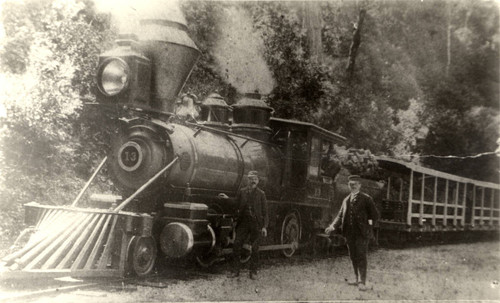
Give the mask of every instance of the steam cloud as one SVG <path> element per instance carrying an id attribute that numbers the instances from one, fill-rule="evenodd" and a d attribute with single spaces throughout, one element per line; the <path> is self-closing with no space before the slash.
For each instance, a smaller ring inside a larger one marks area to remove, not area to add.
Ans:
<path id="1" fill-rule="evenodd" d="M 222 15 L 223 16 L 218 25 L 220 28 L 221 36 L 214 49 L 214 56 L 218 64 L 220 75 L 241 93 L 247 93 L 257 91 L 262 94 L 269 94 L 275 86 L 275 81 L 270 70 L 265 61 L 263 55 L 264 46 L 261 37 L 253 30 L 251 18 L 243 9 L 232 7 L 230 8 L 225 8 Z"/>
<path id="2" fill-rule="evenodd" d="M 241 93 L 253 92 L 257 91 L 262 94 L 269 94 L 275 86 L 275 81 L 270 70 L 265 61 L 263 54 L 264 46 L 262 38 L 253 30 L 252 19 L 242 8 L 228 7 L 222 13 L 222 17 L 218 24 L 221 34 L 213 50 L 215 58 L 218 64 L 218 73 Z M 141 38 L 139 19 L 165 19 L 175 21 L 185 20 L 182 14 L 178 0 L 96 0 L 96 6 L 101 11 L 112 13 L 113 21 L 121 33 L 133 33 Z"/>
<path id="3" fill-rule="evenodd" d="M 122 34 L 129 33 L 137 34 L 140 38 L 140 28 L 139 23 L 140 19 L 165 19 L 176 22 L 180 21 L 185 22 L 178 0 L 95 0 L 96 6 L 99 11 L 111 13 L 114 24 Z"/>

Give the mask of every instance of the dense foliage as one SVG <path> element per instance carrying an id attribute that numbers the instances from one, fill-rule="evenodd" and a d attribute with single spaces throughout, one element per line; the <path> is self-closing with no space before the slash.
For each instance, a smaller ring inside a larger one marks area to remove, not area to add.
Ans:
<path id="1" fill-rule="evenodd" d="M 226 32 L 215 25 L 226 7 L 241 6 L 253 19 L 252 27 L 263 39 L 265 48 L 262 54 L 269 66 L 277 84 L 267 98 L 279 117 L 310 121 L 348 137 L 351 146 L 369 149 L 374 152 L 409 158 L 442 170 L 475 178 L 497 181 L 499 162 L 494 154 L 500 123 L 498 98 L 499 82 L 499 21 L 498 6 L 494 1 L 477 2 L 473 1 L 453 2 L 438 1 L 368 2 L 343 2 L 333 1 L 308 4 L 300 2 L 231 3 L 207 2 L 200 7 L 196 1 L 183 4 L 187 16 L 195 16 L 189 20 L 194 39 L 205 51 L 204 58 L 197 69 L 214 70 L 212 56 L 215 43 Z M 306 5 L 316 5 L 321 15 L 322 56 L 320 60 L 313 58 L 308 39 L 314 30 L 307 27 L 304 21 L 307 17 Z M 361 9 L 367 11 L 361 31 L 361 42 L 352 76 L 345 72 L 351 43 Z M 227 80 L 223 94 L 233 103 L 235 94 Z M 218 75 L 214 74 L 214 88 L 225 80 Z M 188 87 L 195 87 L 197 82 L 191 82 Z M 211 10 L 214 14 L 202 14 Z"/>
<path id="2" fill-rule="evenodd" d="M 313 122 L 347 137 L 350 146 L 398 156 L 421 155 L 421 161 L 436 168 L 485 180 L 498 180 L 498 158 L 492 155 L 473 158 L 455 159 L 495 151 L 499 128 L 499 5 L 493 1 L 460 1 L 292 2 L 245 2 L 189 1 L 182 3 L 182 9 L 188 22 L 190 33 L 203 53 L 184 89 L 202 98 L 216 90 L 232 104 L 243 90 L 230 80 L 228 68 L 221 68 L 225 46 L 223 38 L 240 29 L 245 31 L 236 43 L 245 43 L 246 51 L 233 55 L 247 65 L 260 59 L 267 64 L 266 70 L 241 77 L 273 84 L 273 91 L 264 91 L 276 116 Z M 3 37 L 0 47 L 1 92 L 0 97 L 0 210 L 11 215 L 2 219 L 2 227 L 19 218 L 19 205 L 34 200 L 47 203 L 68 203 L 106 152 L 108 137 L 104 114 L 86 103 L 94 100 L 94 76 L 98 54 L 109 47 L 117 32 L 112 28 L 110 13 L 98 13 L 91 0 L 26 0 L 2 2 Z M 361 34 L 352 73 L 345 72 L 352 48 L 353 35 L 356 30 Z M 246 58 L 249 45 L 255 45 L 252 54 L 260 54 L 260 58 Z M 367 12 L 358 29 L 361 9 Z M 453 155 L 452 159 L 431 156 Z"/>
<path id="3" fill-rule="evenodd" d="M 67 1 L 43 1 L 34 0 L 22 2 L 3 2 L 2 17 L 5 35 L 0 52 L 2 61 L 1 90 L 0 145 L 2 149 L 0 155 L 0 208 L 3 213 L 0 228 L 0 238 L 5 231 L 4 227 L 19 219 L 21 204 L 32 201 L 51 204 L 69 203 L 78 193 L 94 164 L 105 152 L 105 142 L 100 134 L 103 118 L 97 110 L 85 107 L 84 103 L 93 99 L 93 79 L 98 55 L 107 45 L 109 30 L 108 20 L 97 15 L 90 3 Z"/>

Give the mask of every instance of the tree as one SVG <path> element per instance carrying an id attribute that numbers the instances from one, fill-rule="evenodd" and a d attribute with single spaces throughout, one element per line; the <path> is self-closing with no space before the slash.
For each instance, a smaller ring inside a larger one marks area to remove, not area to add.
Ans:
<path id="1" fill-rule="evenodd" d="M 322 34 L 322 24 L 321 7 L 319 2 L 303 2 L 303 24 L 306 30 L 307 40 L 308 46 L 308 50 L 312 61 L 317 61 L 321 62 L 323 53 Z"/>
<path id="2" fill-rule="evenodd" d="M 439 124 L 441 114 L 445 115 L 448 109 L 466 111 L 475 106 L 491 107 L 495 112 L 498 107 L 498 49 L 497 13 L 490 3 L 450 3 L 439 1 L 420 2 L 386 2 L 364 3 L 361 9 L 356 2 L 315 2 L 312 7 L 307 3 L 274 2 L 258 3 L 206 3 L 199 9 L 191 5 L 193 17 L 189 17 L 190 11 L 186 11 L 191 27 L 195 29 L 195 41 L 204 47 L 202 59 L 198 65 L 202 79 L 190 80 L 188 89 L 199 87 L 198 80 L 212 89 L 219 87 L 232 102 L 236 96 L 235 90 L 218 72 L 213 59 L 213 44 L 223 33 L 218 30 L 220 11 L 227 6 L 242 7 L 253 16 L 253 29 L 261 35 L 265 46 L 264 56 L 276 81 L 276 87 L 268 97 L 276 116 L 313 122 L 346 136 L 354 146 L 384 153 L 415 154 L 432 151 L 421 148 L 427 143 L 438 144 L 438 140 L 428 139 L 435 127 L 457 129 L 451 118 L 447 124 Z M 318 24 L 312 24 L 307 21 L 319 6 L 321 17 L 321 39 L 315 36 Z M 439 98 L 442 90 L 456 91 L 456 95 L 464 98 Z M 316 60 L 319 44 L 321 40 L 321 60 Z M 344 70 L 345 62 L 351 62 L 347 76 Z M 363 23 L 353 35 L 352 25 Z M 411 139 L 412 134 L 418 134 L 419 141 Z M 448 60 L 451 58 L 463 58 L 463 60 Z M 357 68 L 353 68 L 353 57 Z"/>
<path id="3" fill-rule="evenodd" d="M 476 3 L 467 2 L 452 7 L 455 13 L 449 20 L 450 41 L 453 46 L 450 53 L 452 58 L 460 58 L 460 60 L 445 60 L 447 69 L 433 77 L 429 75 L 423 82 L 426 87 L 426 114 L 428 118 L 429 134 L 418 147 L 418 151 L 425 155 L 436 155 L 423 158 L 423 162 L 436 168 L 460 175 L 497 182 L 499 162 L 497 158 L 486 154 L 494 151 L 495 142 L 498 137 L 499 115 L 498 93 L 499 89 L 499 43 L 498 38 L 499 18 L 498 5 L 492 2 Z M 440 14 L 444 17 L 444 11 Z"/>
<path id="4" fill-rule="evenodd" d="M 6 38 L 2 45 L 1 78 L 2 82 L 0 102 L 6 112 L 0 117 L 0 158 L 3 176 L 9 175 L 0 185 L 0 208 L 4 211 L 17 211 L 22 204 L 32 201 L 57 204 L 68 203 L 68 192 L 77 192 L 83 182 L 79 177 L 87 178 L 94 161 L 98 161 L 96 154 L 106 152 L 81 148 L 85 145 L 93 145 L 95 132 L 90 133 L 86 131 L 98 125 L 99 121 L 82 119 L 88 111 L 83 103 L 92 99 L 93 77 L 98 55 L 106 45 L 110 35 L 107 17 L 95 13 L 90 2 L 85 3 L 72 1 L 42 1 L 32 0 L 21 3 L 4 1 L 2 9 L 2 19 L 5 30 Z M 76 169 L 82 165 L 86 166 L 80 172 Z"/>
<path id="5" fill-rule="evenodd" d="M 349 53 L 349 58 L 348 63 L 346 69 L 348 79 L 351 79 L 353 74 L 357 52 L 361 43 L 361 34 L 366 13 L 366 11 L 363 7 L 359 11 L 358 21 L 354 24 L 353 29 L 353 37 L 352 42 Z"/>

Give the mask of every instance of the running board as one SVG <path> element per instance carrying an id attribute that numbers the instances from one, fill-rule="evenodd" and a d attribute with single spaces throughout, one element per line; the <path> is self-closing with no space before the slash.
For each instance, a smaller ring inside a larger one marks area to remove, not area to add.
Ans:
<path id="1" fill-rule="evenodd" d="M 289 244 L 283 244 L 269 245 L 259 246 L 259 251 L 268 251 L 277 250 L 290 249 L 294 249 L 292 248 L 298 249 L 299 245 L 296 243 L 291 243 Z M 226 249 L 222 249 L 222 255 L 232 254 L 233 250 L 232 248 L 224 248 Z"/>

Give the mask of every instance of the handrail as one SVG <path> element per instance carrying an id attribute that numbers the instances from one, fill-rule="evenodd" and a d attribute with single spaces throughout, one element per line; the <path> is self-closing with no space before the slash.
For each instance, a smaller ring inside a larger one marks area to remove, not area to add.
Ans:
<path id="1" fill-rule="evenodd" d="M 186 120 L 185 124 L 193 127 L 197 127 L 201 129 L 213 132 L 235 137 L 264 144 L 273 146 L 277 146 L 277 144 L 270 142 L 257 139 L 247 136 L 231 132 L 218 129 L 199 124 L 188 122 Z"/>

